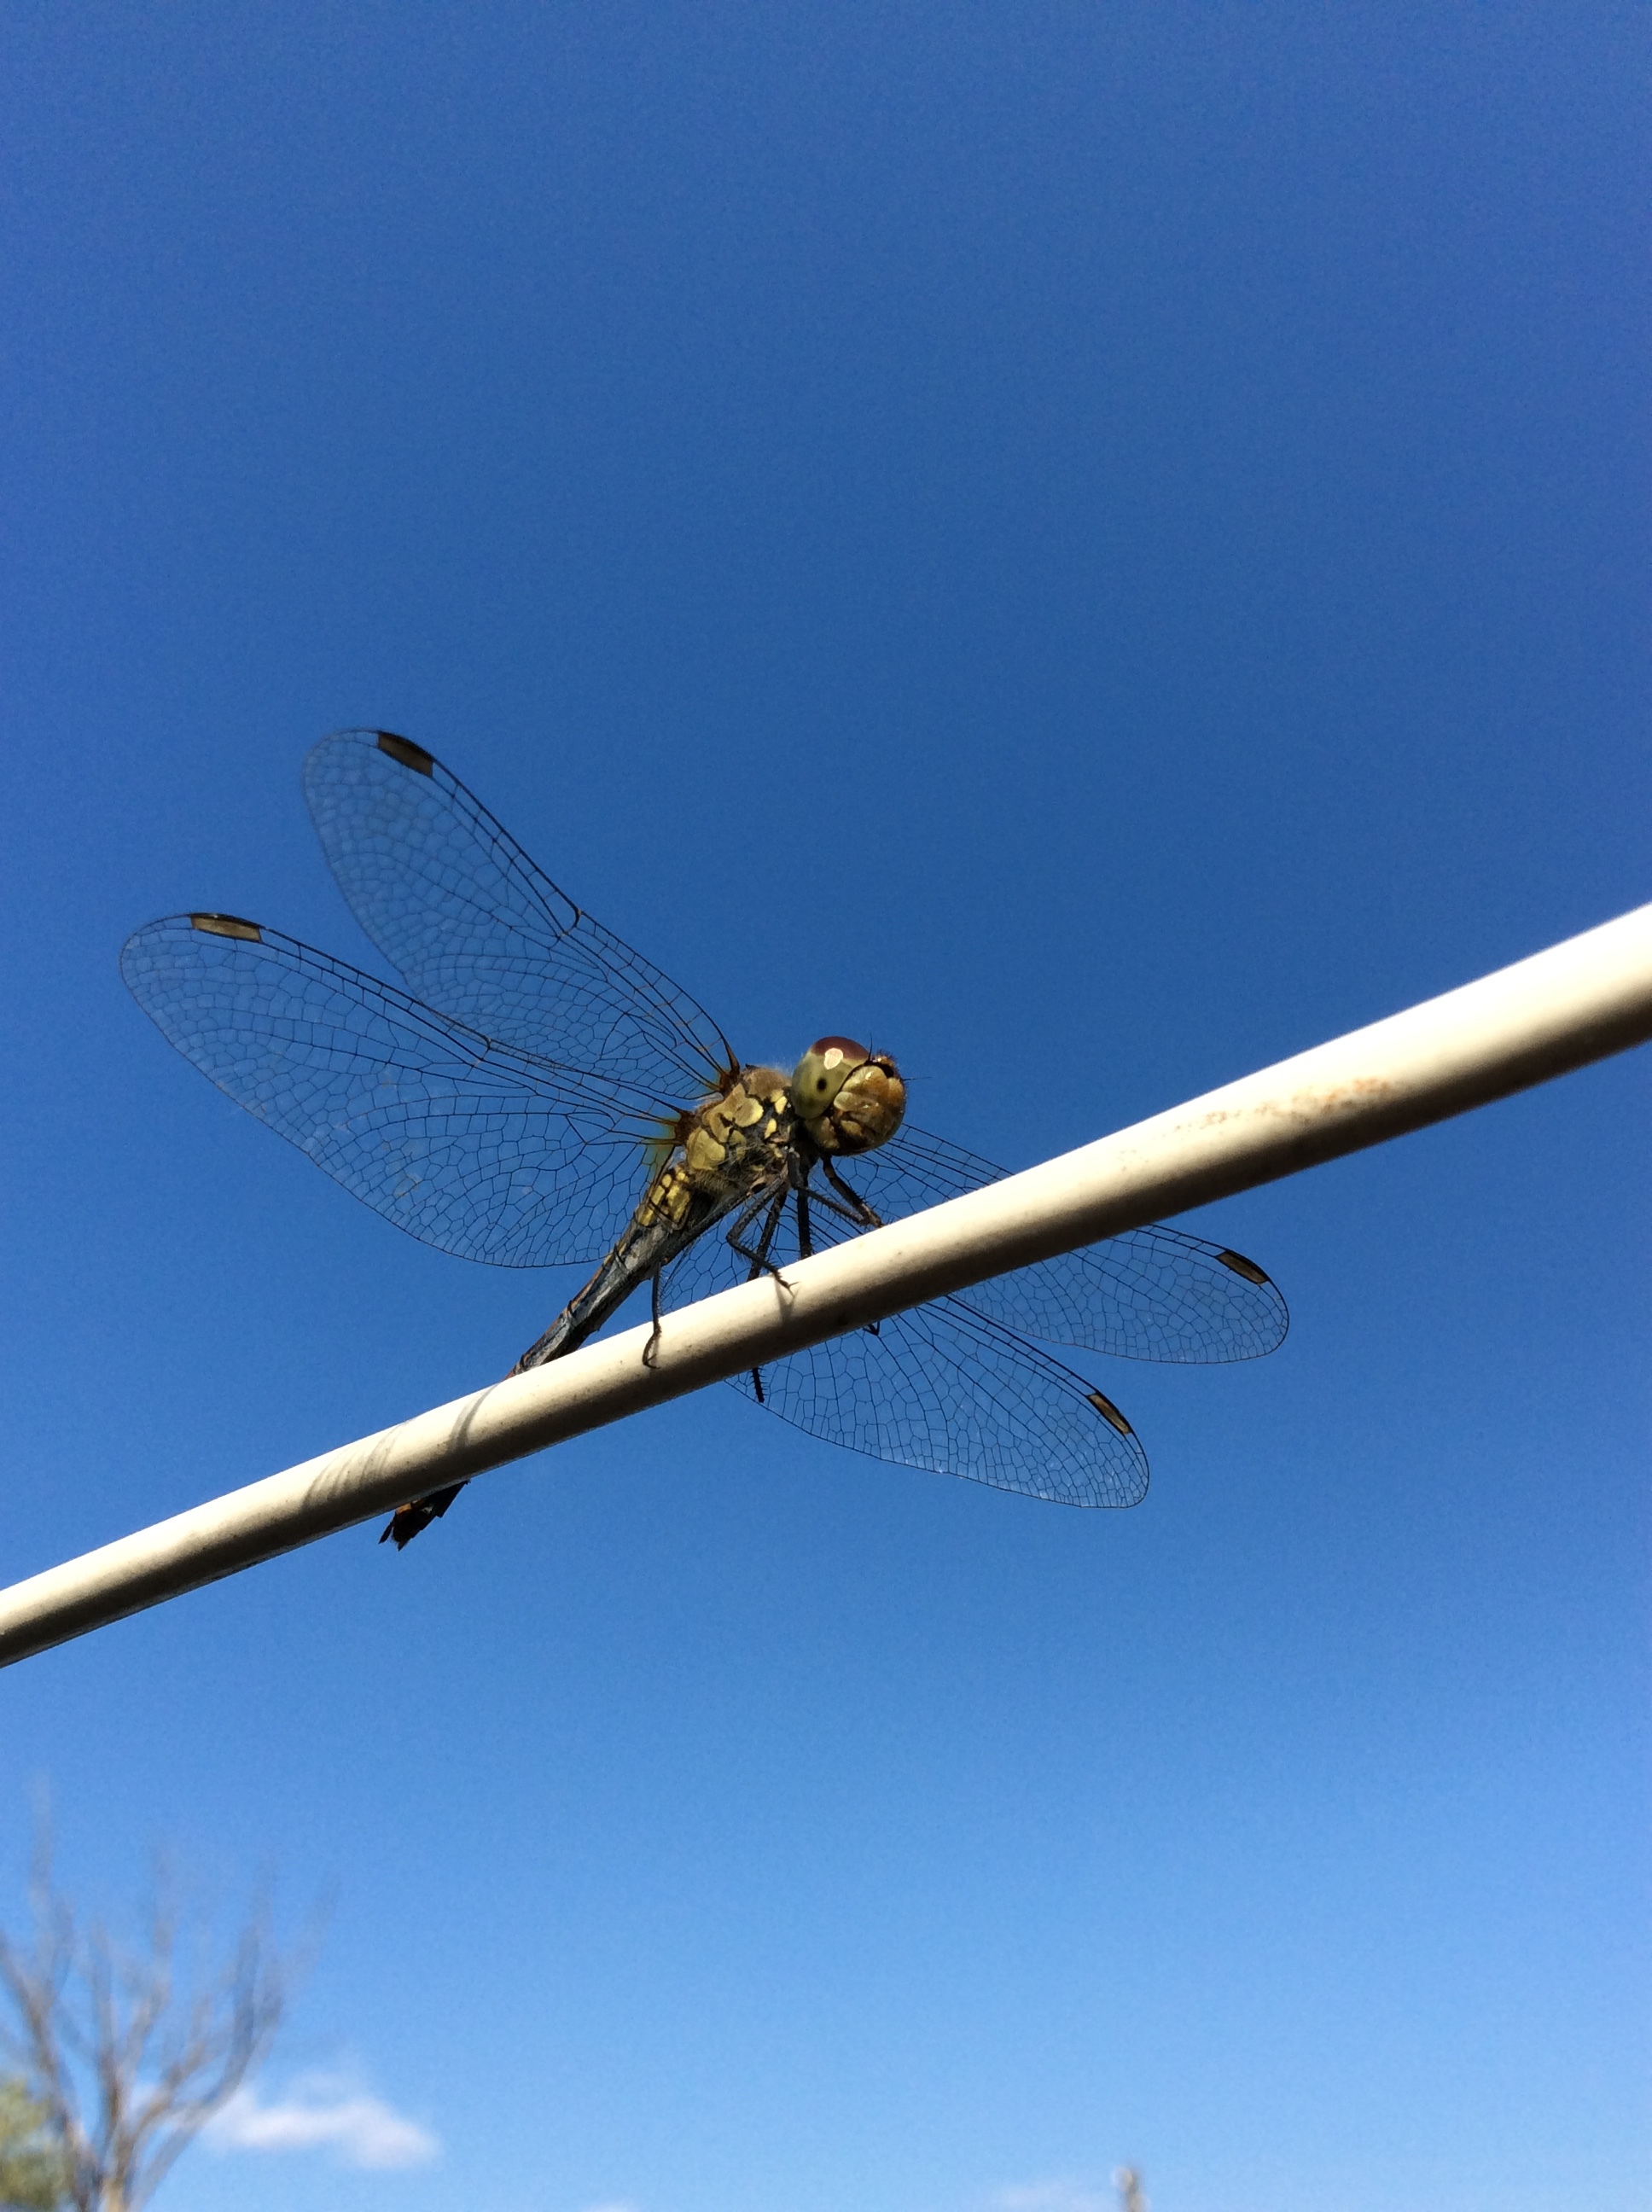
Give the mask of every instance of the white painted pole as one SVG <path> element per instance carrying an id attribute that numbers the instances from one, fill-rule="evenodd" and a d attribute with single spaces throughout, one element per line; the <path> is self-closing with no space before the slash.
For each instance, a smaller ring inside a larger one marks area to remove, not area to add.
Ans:
<path id="1" fill-rule="evenodd" d="M 643 1366 L 647 1328 L 635 1328 L 211 1501 L 0 1591 L 0 1666 L 392 1508 L 398 1504 L 948 1291 L 1309 1167 L 1476 1107 L 1645 1041 L 1652 1033 L 1652 908 L 1649 905 L 1465 987 L 1320 1047 L 1045 1164 L 787 1267 L 786 1286 L 761 1279 L 667 1316 L 655 1364 Z"/>

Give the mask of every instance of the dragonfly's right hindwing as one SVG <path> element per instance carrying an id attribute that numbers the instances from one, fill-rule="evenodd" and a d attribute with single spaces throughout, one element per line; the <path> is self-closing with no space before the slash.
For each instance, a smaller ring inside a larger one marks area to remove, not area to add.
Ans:
<path id="1" fill-rule="evenodd" d="M 1144 1449 L 1124 1418 L 1090 1382 L 1019 1334 L 957 1298 L 946 1298 L 887 1317 L 876 1331 L 854 1330 L 764 1365 L 759 1389 L 748 1374 L 731 1378 L 736 1389 L 812 1435 L 892 1462 L 963 1476 L 999 1489 L 1079 1506 L 1129 1507 L 1146 1494 L 1148 1468 Z M 677 1310 L 747 1277 L 750 1263 L 732 1253 L 721 1231 L 714 1229 L 689 1247 L 665 1273 L 663 1304 Z M 769 1255 L 783 1272 L 799 1256 L 795 1205 L 788 1200 Z M 841 1219 L 818 1205 L 811 1210 L 818 1243 L 837 1242 Z"/>
<path id="2" fill-rule="evenodd" d="M 127 940 L 121 972 L 139 1004 L 175 1047 L 246 1110 L 289 1139 L 345 1188 L 415 1237 L 455 1255 L 497 1264 L 525 1267 L 598 1259 L 624 1228 L 644 1180 L 641 1145 L 649 1132 L 634 1102 L 617 1087 L 514 1054 L 392 988 L 274 931 L 220 916 L 181 915 L 147 925 Z"/>
<path id="3" fill-rule="evenodd" d="M 761 1403 L 807 1432 L 887 1462 L 961 1476 L 996 1488 L 1074 1506 L 1124 1508 L 1139 1504 L 1149 1486 L 1146 1454 L 1123 1417 L 1092 1386 L 1045 1352 L 954 1299 L 946 1298 L 885 1318 L 875 1334 L 865 1328 L 790 1355 L 761 1370 Z M 750 1375 L 732 1378 L 748 1396 L 759 1396 Z"/>

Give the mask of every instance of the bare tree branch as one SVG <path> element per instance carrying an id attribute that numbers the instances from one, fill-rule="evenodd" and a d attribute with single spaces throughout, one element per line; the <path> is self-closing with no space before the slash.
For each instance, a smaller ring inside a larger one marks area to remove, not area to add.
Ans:
<path id="1" fill-rule="evenodd" d="M 288 1966 L 273 1946 L 265 1906 L 256 1905 L 228 1960 L 214 1972 L 203 1936 L 191 1972 L 181 1981 L 178 1966 L 179 1917 L 165 1869 L 159 1872 L 141 1948 L 124 1948 L 99 1921 L 82 1926 L 52 1877 L 49 1834 L 42 1823 L 30 1889 L 31 1929 L 26 1942 L 0 1933 L 0 2055 L 15 2065 L 58 2160 L 64 2194 L 76 2212 L 138 2212 L 197 2133 L 260 2065 L 269 2051 L 283 2013 Z"/>

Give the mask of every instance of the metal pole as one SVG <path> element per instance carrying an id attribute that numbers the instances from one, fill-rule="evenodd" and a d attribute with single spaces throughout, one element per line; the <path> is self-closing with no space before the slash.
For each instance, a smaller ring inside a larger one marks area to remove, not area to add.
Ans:
<path id="1" fill-rule="evenodd" d="M 388 1510 L 406 1498 L 488 1469 L 941 1294 L 1344 1155 L 1473 1108 L 1645 1041 L 1652 1033 L 1652 906 L 1645 907 L 1477 981 L 1295 1057 L 1035 1168 L 787 1267 L 785 1287 L 768 1279 L 734 1288 L 667 1317 L 654 1364 L 642 1364 L 647 1328 L 628 1331 L 222 1497 L 0 1591 L 0 1665 L 16 1660 Z"/>

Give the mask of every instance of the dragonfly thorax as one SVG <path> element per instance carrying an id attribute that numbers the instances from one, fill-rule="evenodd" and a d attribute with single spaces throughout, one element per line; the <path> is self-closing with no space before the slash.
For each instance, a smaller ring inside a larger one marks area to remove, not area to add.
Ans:
<path id="1" fill-rule="evenodd" d="M 778 1176 L 783 1178 L 794 1127 L 793 1104 L 785 1073 L 771 1067 L 745 1066 L 724 1091 L 704 1103 L 679 1126 L 678 1150 L 653 1178 L 637 1218 L 682 1227 L 696 1215 Z"/>

